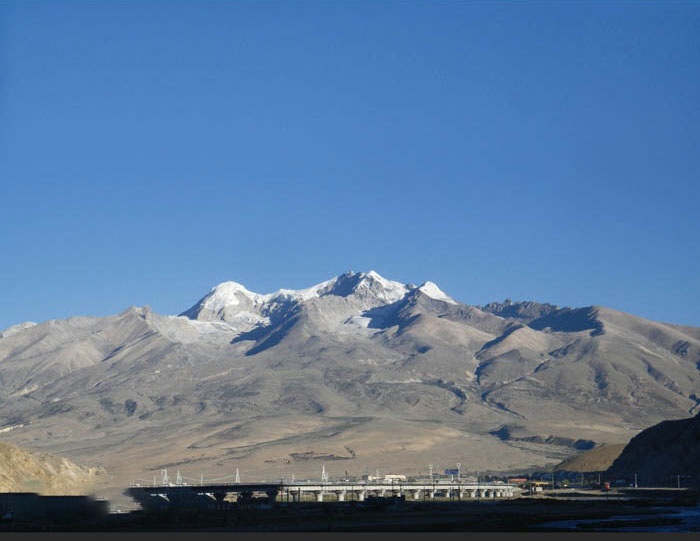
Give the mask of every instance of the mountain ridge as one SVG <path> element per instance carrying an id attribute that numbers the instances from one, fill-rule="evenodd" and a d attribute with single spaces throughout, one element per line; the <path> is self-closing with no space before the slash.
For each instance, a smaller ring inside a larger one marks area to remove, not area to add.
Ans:
<path id="1" fill-rule="evenodd" d="M 418 287 L 387 280 L 375 273 L 350 272 L 303 290 L 282 290 L 261 296 L 232 281 L 219 284 L 179 316 L 159 315 L 147 307 L 133 307 L 113 316 L 47 321 L 0 338 L 0 427 L 9 441 L 103 466 L 116 479 L 134 479 L 172 463 L 191 469 L 228 470 L 238 466 L 250 476 L 309 474 L 323 456 L 343 456 L 347 468 L 360 473 L 378 468 L 418 471 L 428 463 L 462 463 L 465 468 L 479 471 L 544 466 L 558 463 L 584 445 L 620 444 L 656 421 L 684 417 L 700 405 L 700 329 L 658 323 L 600 306 L 573 308 L 541 303 L 491 303 L 482 308 L 457 302 L 429 281 Z"/>

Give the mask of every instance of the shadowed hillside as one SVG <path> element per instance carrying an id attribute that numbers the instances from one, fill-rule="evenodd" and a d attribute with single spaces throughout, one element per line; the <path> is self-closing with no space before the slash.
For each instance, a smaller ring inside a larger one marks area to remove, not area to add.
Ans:
<path id="1" fill-rule="evenodd" d="M 635 474 L 646 483 L 666 484 L 676 481 L 676 476 L 680 475 L 689 480 L 695 485 L 700 485 L 700 413 L 691 419 L 664 421 L 643 431 L 631 440 L 609 470 L 612 475 L 629 476 Z"/>

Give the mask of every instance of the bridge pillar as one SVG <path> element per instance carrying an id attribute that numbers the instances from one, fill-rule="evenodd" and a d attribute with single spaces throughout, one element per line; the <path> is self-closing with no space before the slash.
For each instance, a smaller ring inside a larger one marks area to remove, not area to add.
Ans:
<path id="1" fill-rule="evenodd" d="M 415 500 L 419 500 L 421 496 L 421 491 L 419 490 L 414 490 L 413 493 L 413 499 Z"/>
<path id="2" fill-rule="evenodd" d="M 478 497 L 483 498 L 485 498 L 487 494 L 487 490 L 483 489 L 481 489 L 477 491 L 478 493 Z"/>
<path id="3" fill-rule="evenodd" d="M 342 490 L 344 491 L 335 491 L 336 497 L 337 497 L 337 501 L 342 502 L 344 502 L 346 499 L 346 491 Z"/>
<path id="4" fill-rule="evenodd" d="M 213 494 L 216 501 L 216 508 L 219 509 L 223 509 L 225 508 L 225 504 L 224 500 L 226 496 L 226 492 L 217 492 L 213 493 Z"/>
<path id="5" fill-rule="evenodd" d="M 436 491 L 435 490 L 431 490 L 429 493 L 430 499 L 433 500 L 434 500 L 436 493 Z"/>
<path id="6" fill-rule="evenodd" d="M 367 491 L 366 490 L 362 490 L 358 492 L 358 501 L 365 501 L 365 499 L 367 495 Z"/>
<path id="7" fill-rule="evenodd" d="M 276 499 L 278 494 L 278 490 L 268 490 L 270 491 L 266 491 L 267 498 L 269 503 L 274 503 Z"/>
<path id="8" fill-rule="evenodd" d="M 324 495 L 323 491 L 314 491 L 314 493 L 316 497 L 316 501 L 319 502 L 323 502 L 323 495 Z"/>
<path id="9" fill-rule="evenodd" d="M 250 504 L 253 499 L 253 491 L 242 491 L 238 492 L 236 500 L 241 506 L 245 507 Z"/>

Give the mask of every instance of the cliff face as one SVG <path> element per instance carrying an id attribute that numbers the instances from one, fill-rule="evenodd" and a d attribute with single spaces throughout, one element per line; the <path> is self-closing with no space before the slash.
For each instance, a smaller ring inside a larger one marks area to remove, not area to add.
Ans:
<path id="1" fill-rule="evenodd" d="M 47 454 L 30 452 L 4 443 L 0 443 L 0 492 L 35 492 L 45 495 L 72 495 L 89 493 L 94 486 L 99 476 L 102 472 L 98 469 L 79 466 L 65 458 Z"/>
<path id="2" fill-rule="evenodd" d="M 685 476 L 683 482 L 700 485 L 700 413 L 693 418 L 681 420 L 665 421 L 646 429 L 632 439 L 608 471 L 610 474 L 627 476 L 635 474 L 646 483 L 666 484 L 675 481 L 677 475 Z"/>

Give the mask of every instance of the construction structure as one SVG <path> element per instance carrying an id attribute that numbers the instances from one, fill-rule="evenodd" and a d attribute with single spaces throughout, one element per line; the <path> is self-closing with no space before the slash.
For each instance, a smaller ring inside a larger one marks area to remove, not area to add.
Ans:
<path id="1" fill-rule="evenodd" d="M 324 481 L 320 483 L 314 482 L 244 483 L 190 485 L 184 484 L 173 484 L 153 486 L 132 485 L 125 493 L 147 509 L 164 510 L 175 507 L 199 507 L 211 509 L 227 509 L 235 499 L 238 505 L 250 505 L 255 503 L 296 502 L 312 499 L 317 502 L 331 501 L 342 502 L 354 501 L 362 502 L 370 498 L 400 498 L 413 501 L 442 499 L 451 500 L 503 499 L 517 497 L 521 493 L 518 487 L 501 482 L 492 483 L 438 482 L 363 481 L 351 483 L 343 481 Z"/>

